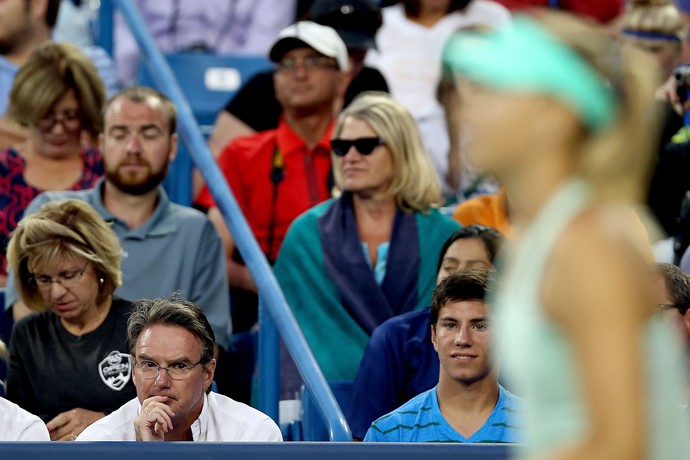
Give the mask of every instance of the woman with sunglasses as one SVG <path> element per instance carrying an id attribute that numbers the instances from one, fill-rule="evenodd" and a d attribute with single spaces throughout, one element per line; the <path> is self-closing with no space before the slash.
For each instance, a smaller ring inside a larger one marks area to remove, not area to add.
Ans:
<path id="1" fill-rule="evenodd" d="M 9 238 L 31 200 L 43 191 L 90 189 L 104 172 L 101 155 L 91 144 L 102 129 L 101 110 L 105 98 L 103 85 L 93 64 L 78 48 L 68 44 L 50 42 L 39 47 L 17 74 L 12 87 L 7 115 L 9 119 L 26 128 L 27 140 L 0 152 L 0 212 L 5 218 L 0 220 L 0 287 L 5 285 L 6 269 L 5 252 Z"/>
<path id="2" fill-rule="evenodd" d="M 434 208 L 441 202 L 440 185 L 429 157 L 423 148 L 415 122 L 407 110 L 385 93 L 364 93 L 343 111 L 335 128 L 331 145 L 335 180 L 342 193 L 340 197 L 315 207 L 298 218 L 289 229 L 275 265 L 276 276 L 327 380 L 353 380 L 371 332 L 387 318 L 409 311 L 424 308 L 429 302 L 435 285 L 436 263 L 443 243 L 460 226 L 448 217 L 442 215 Z M 300 387 L 288 385 L 283 390 L 288 396 Z"/>
<path id="3" fill-rule="evenodd" d="M 46 203 L 39 212 L 23 218 L 11 239 L 8 249 L 8 258 L 11 268 L 17 275 L 16 287 L 27 307 L 37 313 L 27 316 L 14 325 L 10 345 L 10 356 L 6 386 L 7 398 L 45 421 L 52 440 L 74 440 L 84 428 L 135 397 L 129 351 L 126 341 L 126 323 L 133 305 L 112 295 L 121 282 L 120 267 L 121 248 L 115 234 L 97 212 L 86 203 L 77 199 Z"/>
<path id="4" fill-rule="evenodd" d="M 450 43 L 445 57 L 461 77 L 459 112 L 471 135 L 473 161 L 500 180 L 511 198 L 511 221 L 516 241 L 503 264 L 503 277 L 494 303 L 494 334 L 504 377 L 511 382 L 511 388 L 524 399 L 525 443 L 518 452 L 530 459 L 672 460 L 689 457 L 690 430 L 681 408 L 685 396 L 685 363 L 678 338 L 656 311 L 654 288 L 643 241 L 632 230 L 630 209 L 644 197 L 655 138 L 655 124 L 660 121 L 654 110 L 655 62 L 647 53 L 615 43 L 605 31 L 563 14 L 541 12 L 530 18 L 516 19 L 511 27 L 486 34 L 460 34 Z"/>

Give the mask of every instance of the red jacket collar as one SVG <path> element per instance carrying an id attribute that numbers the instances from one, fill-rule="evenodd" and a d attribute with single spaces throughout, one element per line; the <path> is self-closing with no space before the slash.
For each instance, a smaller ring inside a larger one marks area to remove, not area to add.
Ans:
<path id="1" fill-rule="evenodd" d="M 281 116 L 277 130 L 277 143 L 282 152 L 286 155 L 295 152 L 304 151 L 308 151 L 307 145 L 290 127 L 285 120 L 284 116 Z M 321 153 L 330 154 L 331 151 L 330 142 L 335 124 L 335 120 L 332 120 L 324 134 L 319 141 L 316 147 L 313 151 L 316 153 Z"/>

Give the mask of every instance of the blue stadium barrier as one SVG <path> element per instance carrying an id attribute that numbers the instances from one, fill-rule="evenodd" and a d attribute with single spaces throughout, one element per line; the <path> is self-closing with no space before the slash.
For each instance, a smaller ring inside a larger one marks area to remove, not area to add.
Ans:
<path id="1" fill-rule="evenodd" d="M 279 357 L 278 331 L 295 362 L 306 386 L 313 395 L 320 413 L 327 419 L 329 438 L 333 441 L 351 441 L 351 433 L 344 416 L 333 395 L 289 307 L 266 259 L 255 239 L 211 152 L 208 148 L 181 88 L 162 54 L 156 45 L 139 12 L 131 0 L 104 0 L 101 4 L 99 31 L 103 34 L 109 33 L 111 37 L 101 37 L 100 45 L 112 49 L 112 20 L 115 7 L 121 12 L 139 47 L 155 83 L 177 106 L 181 137 L 216 201 L 243 258 L 258 287 L 260 295 L 259 369 L 259 408 L 278 422 Z"/>
<path id="2" fill-rule="evenodd" d="M 287 443 L 265 444 L 233 443 L 166 443 L 103 442 L 99 443 L 65 442 L 43 443 L 0 443 L 0 460 L 71 460 L 75 458 L 96 458 L 100 460 L 141 460 L 179 458 L 202 458 L 206 460 L 249 460 L 278 458 L 282 460 L 350 460 L 354 458 L 361 460 L 417 460 L 423 459 L 446 460 L 505 460 L 509 458 L 510 446 L 504 445 L 476 444 L 406 444 L 332 443 Z"/>

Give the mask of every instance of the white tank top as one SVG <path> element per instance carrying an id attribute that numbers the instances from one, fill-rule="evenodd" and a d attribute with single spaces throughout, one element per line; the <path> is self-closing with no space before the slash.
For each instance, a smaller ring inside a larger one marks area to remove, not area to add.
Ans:
<path id="1" fill-rule="evenodd" d="M 502 378 L 517 395 L 525 399 L 525 438 L 527 442 L 522 453 L 530 456 L 548 453 L 581 440 L 588 428 L 584 397 L 572 346 L 562 329 L 545 314 L 540 295 L 541 283 L 546 265 L 555 244 L 573 219 L 587 208 L 590 196 L 588 184 L 581 180 L 574 180 L 563 185 L 542 210 L 524 235 L 520 245 L 508 258 L 500 288 L 494 303 L 494 335 L 502 368 Z M 644 339 L 646 384 L 649 409 L 646 414 L 649 451 L 646 458 L 656 460 L 690 459 L 690 430 L 688 426 L 688 415 L 681 410 L 686 382 L 683 366 L 685 362 L 679 340 L 668 325 L 659 317 L 653 317 L 649 321 Z"/>

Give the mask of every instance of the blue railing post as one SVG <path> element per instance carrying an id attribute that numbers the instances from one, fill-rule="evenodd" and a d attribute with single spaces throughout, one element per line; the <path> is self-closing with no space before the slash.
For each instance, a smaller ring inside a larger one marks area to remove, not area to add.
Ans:
<path id="1" fill-rule="evenodd" d="M 259 392 L 259 410 L 267 414 L 277 423 L 279 423 L 280 370 L 280 363 L 279 334 L 274 322 L 260 295 L 259 297 L 259 339 L 258 343 L 259 363 L 259 372 L 258 376 Z"/>
<path id="2" fill-rule="evenodd" d="M 115 0 L 102 0 L 99 8 L 97 44 L 105 50 L 109 55 L 113 56 L 114 46 L 114 13 L 115 9 L 113 4 Z"/>

